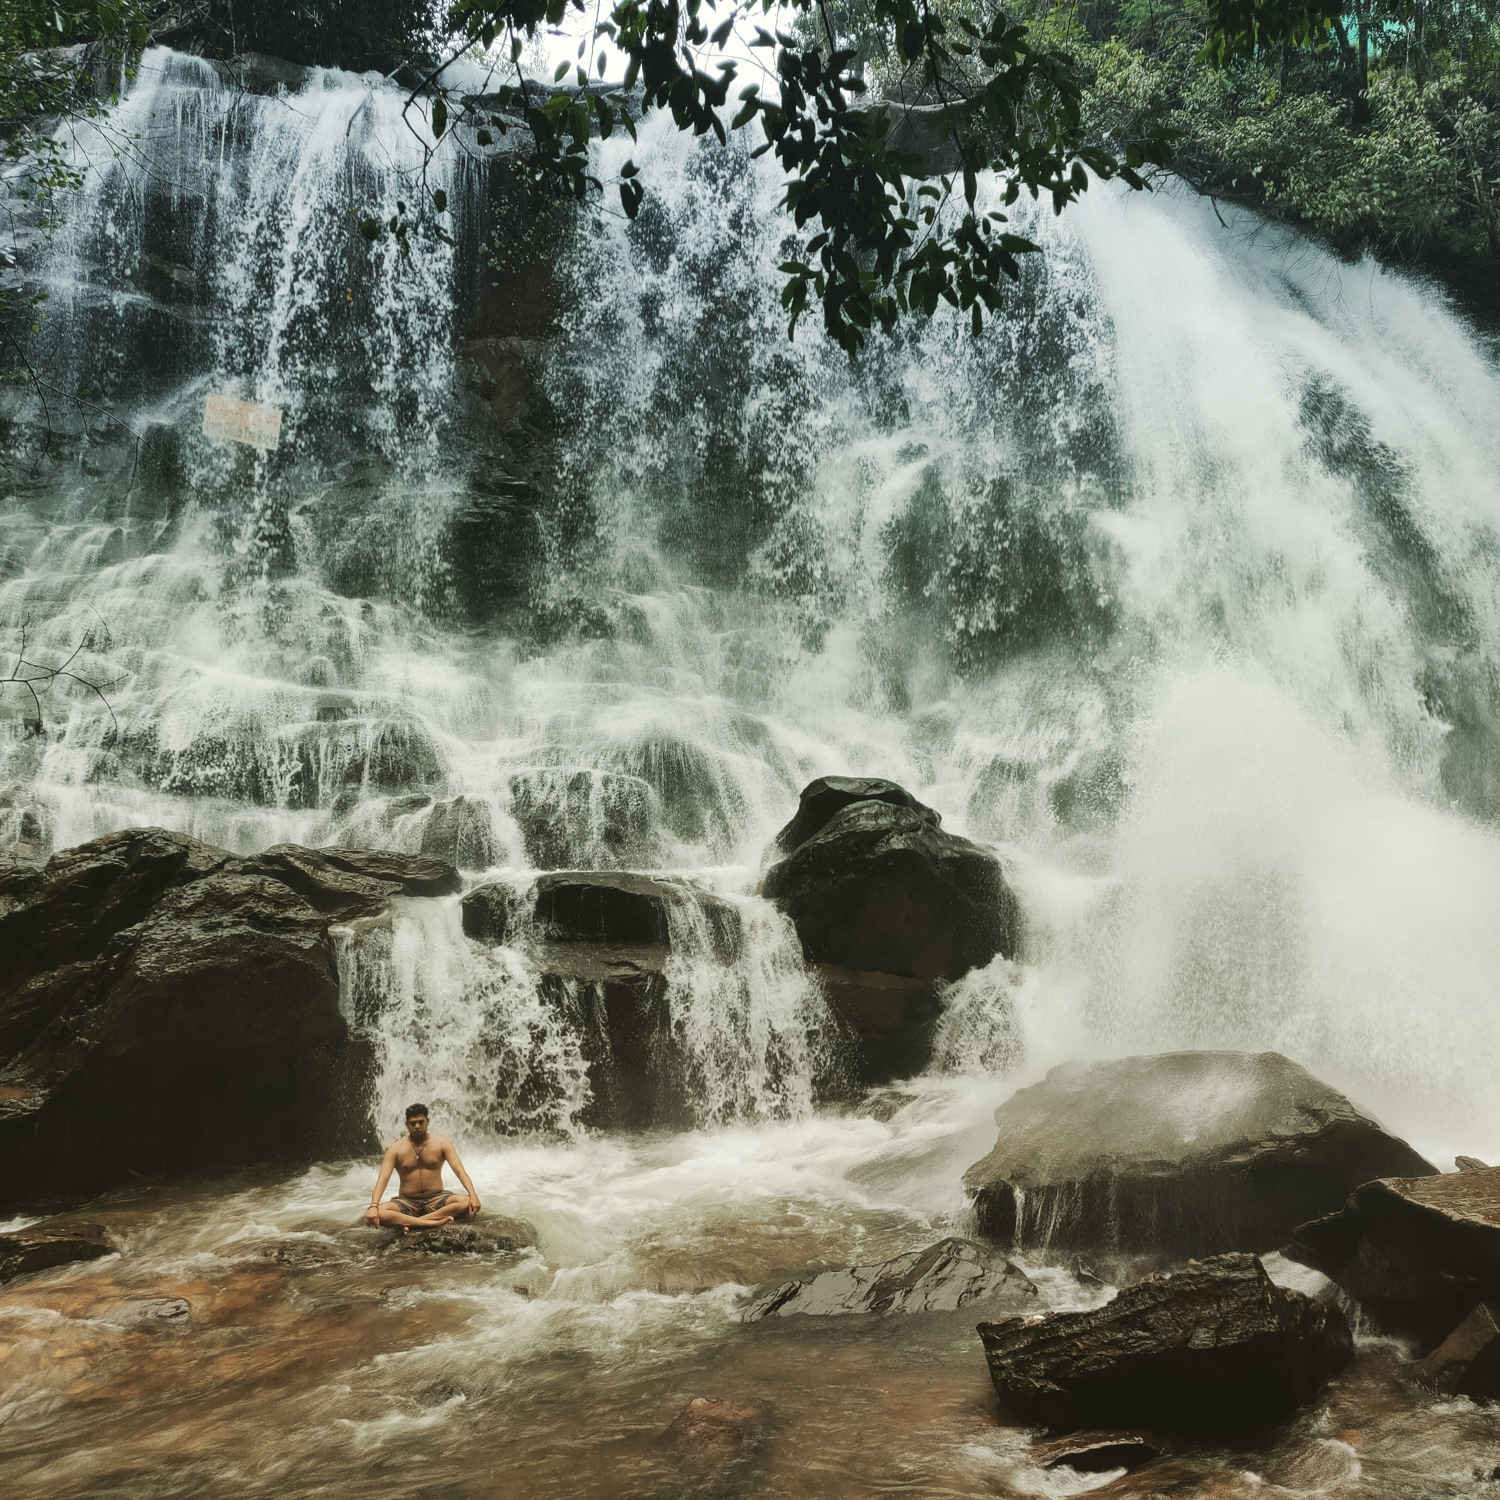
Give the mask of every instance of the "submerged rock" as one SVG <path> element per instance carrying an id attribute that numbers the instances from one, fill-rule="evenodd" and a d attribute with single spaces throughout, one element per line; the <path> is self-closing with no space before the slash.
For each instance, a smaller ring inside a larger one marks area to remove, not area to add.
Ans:
<path id="1" fill-rule="evenodd" d="M 1094 1065 L 1069 1064 L 1053 1069 L 1041 1083 L 1019 1091 L 995 1112 L 999 1138 L 992 1152 L 964 1173 L 982 1231 L 1002 1244 L 1199 1254 L 1231 1249 L 1271 1249 L 1285 1243 L 1297 1224 L 1336 1205 L 1357 1185 L 1383 1174 L 1433 1172 L 1426 1160 L 1359 1112 L 1346 1098 L 1279 1054 L 1203 1051 L 1133 1057 Z"/>
<path id="2" fill-rule="evenodd" d="M 1012 955 L 1016 948 L 1019 924 L 1018 908 L 994 856 L 977 845 L 941 830 L 937 815 L 908 797 L 909 806 L 888 801 L 884 789 L 902 792 L 891 783 L 870 782 L 882 795 L 843 802 L 833 789 L 819 794 L 798 815 L 812 832 L 767 871 L 763 892 L 792 918 L 808 961 L 927 980 L 954 979 L 1002 954 Z M 814 814 L 826 804 L 835 808 L 820 824 Z"/>
<path id="3" fill-rule="evenodd" d="M 767 1422 L 765 1409 L 751 1403 L 699 1396 L 688 1402 L 661 1436 L 659 1445 L 674 1467 L 674 1481 L 666 1488 L 653 1491 L 650 1500 L 708 1500 L 709 1496 L 739 1494 L 749 1471 L 763 1451 Z"/>
<path id="4" fill-rule="evenodd" d="M 908 1252 L 884 1262 L 822 1273 L 809 1279 L 786 1282 L 760 1292 L 742 1313 L 744 1323 L 793 1314 L 822 1316 L 858 1313 L 888 1313 L 951 1312 L 972 1304 L 1022 1306 L 1035 1303 L 1039 1289 L 1022 1270 L 987 1247 L 968 1240 L 950 1237 L 925 1249 Z"/>
<path id="5" fill-rule="evenodd" d="M 509 1255 L 536 1246 L 538 1233 L 528 1221 L 485 1212 L 473 1223 L 455 1223 L 428 1230 L 389 1234 L 388 1254 L 449 1255 L 454 1254 Z"/>
<path id="6" fill-rule="evenodd" d="M 1450 1174 L 1369 1181 L 1358 1187 L 1340 1210 L 1299 1226 L 1286 1253 L 1326 1274 L 1355 1299 L 1378 1326 L 1432 1346 L 1482 1301 L 1500 1302 L 1500 1166 Z"/>
<path id="7" fill-rule="evenodd" d="M 1139 1425 L 1171 1431 L 1241 1432 L 1282 1418 L 1309 1400 L 1352 1356 L 1352 1335 L 1340 1310 L 1274 1284 L 1254 1255 L 1230 1254 L 1193 1262 L 1175 1273 L 1153 1277 L 1124 1290 L 1102 1308 L 1080 1313 L 1056 1313 L 978 1325 L 993 1384 L 1005 1409 L 1020 1418 L 1058 1428 Z"/>
<path id="8" fill-rule="evenodd" d="M 83 1223 L 71 1224 L 43 1223 L 0 1235 L 0 1283 L 22 1276 L 76 1262 L 98 1259 L 117 1252 L 101 1225 Z"/>

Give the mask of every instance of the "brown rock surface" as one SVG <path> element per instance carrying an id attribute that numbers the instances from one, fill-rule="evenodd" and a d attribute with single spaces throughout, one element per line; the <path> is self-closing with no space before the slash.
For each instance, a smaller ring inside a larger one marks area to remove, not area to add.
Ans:
<path id="1" fill-rule="evenodd" d="M 115 1248 L 101 1225 L 87 1223 L 63 1224 L 54 1222 L 36 1225 L 0 1235 L 0 1284 L 18 1277 L 72 1263 L 97 1259 L 115 1253 Z"/>

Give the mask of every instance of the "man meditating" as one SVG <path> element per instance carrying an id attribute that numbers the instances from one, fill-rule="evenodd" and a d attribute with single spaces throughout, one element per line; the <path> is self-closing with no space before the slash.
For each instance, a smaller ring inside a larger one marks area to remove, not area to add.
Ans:
<path id="1" fill-rule="evenodd" d="M 414 1103 L 405 1112 L 407 1135 L 394 1142 L 385 1152 L 364 1222 L 372 1226 L 399 1226 L 405 1231 L 432 1228 L 460 1218 L 471 1219 L 480 1212 L 480 1200 L 451 1140 L 429 1132 L 429 1113 L 426 1104 Z M 464 1187 L 464 1193 L 453 1193 L 443 1188 L 443 1164 L 448 1162 Z M 382 1203 L 381 1197 L 394 1169 L 399 1175 L 400 1190 L 396 1196 Z"/>

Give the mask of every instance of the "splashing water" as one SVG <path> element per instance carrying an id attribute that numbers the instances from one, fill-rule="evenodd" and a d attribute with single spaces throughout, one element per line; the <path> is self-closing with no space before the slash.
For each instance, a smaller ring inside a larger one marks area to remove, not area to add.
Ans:
<path id="1" fill-rule="evenodd" d="M 804 781 L 829 771 L 888 774 L 1007 855 L 1027 911 L 1023 966 L 971 977 L 949 991 L 939 1066 L 1037 1069 L 1064 1056 L 1201 1044 L 1281 1047 L 1430 1148 L 1496 1149 L 1495 928 L 1482 898 L 1500 872 L 1500 377 L 1484 344 L 1429 291 L 1173 189 L 1145 197 L 1098 191 L 1061 219 L 1024 219 L 1045 250 L 982 341 L 942 315 L 845 362 L 811 327 L 786 340 L 775 298 L 786 233 L 774 174 L 741 143 L 694 145 L 661 122 L 595 148 L 606 180 L 629 149 L 652 188 L 639 219 L 589 221 L 548 259 L 565 318 L 534 350 L 561 430 L 549 438 L 549 488 L 524 520 L 545 561 L 535 591 L 464 631 L 451 606 L 471 560 L 468 464 L 494 440 L 460 394 L 453 348 L 475 316 L 463 234 L 404 265 L 353 232 L 358 209 L 394 214 L 422 154 L 397 91 L 351 75 L 313 72 L 296 91 L 247 96 L 202 62 L 156 50 L 104 128 L 132 150 L 93 162 L 52 261 L 45 338 L 57 384 L 111 404 L 147 435 L 127 478 L 107 477 L 108 430 L 80 431 L 70 463 L 19 490 L 0 523 L 0 640 L 31 618 L 35 650 L 63 654 L 92 629 L 81 663 L 109 680 L 120 732 L 87 694 L 57 701 L 46 737 L 0 740 L 0 835 L 62 845 L 126 823 L 163 822 L 235 848 L 341 839 L 446 854 L 474 873 L 579 866 L 686 870 L 728 895 L 743 891 Z M 576 1116 L 582 1047 L 514 952 L 470 953 L 449 913 L 396 920 L 383 1025 L 411 1038 L 406 1062 L 386 1043 L 390 1098 L 428 1066 L 474 1126 L 559 1128 Z M 668 977 L 703 1119 L 800 1112 L 822 1062 L 801 1044 L 809 998 L 784 937 L 766 929 L 731 971 L 688 942 Z M 202 394 L 217 388 L 286 407 L 285 452 L 253 458 L 210 447 L 195 426 Z M 481 222 L 489 177 L 438 157 L 459 229 Z M 547 1087 L 505 1094 L 530 1047 Z"/>

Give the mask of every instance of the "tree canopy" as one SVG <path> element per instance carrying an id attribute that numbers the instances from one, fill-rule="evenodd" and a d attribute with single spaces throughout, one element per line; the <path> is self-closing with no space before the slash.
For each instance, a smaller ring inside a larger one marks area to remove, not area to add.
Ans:
<path id="1" fill-rule="evenodd" d="M 856 14 L 836 0 L 738 0 L 712 8 L 705 0 L 617 0 L 610 11 L 596 10 L 573 63 L 558 66 L 555 84 L 571 78 L 573 91 L 537 92 L 520 72 L 529 41 L 585 9 L 589 0 L 456 0 L 445 27 L 450 44 L 508 56 L 542 176 L 582 197 L 591 186 L 587 145 L 592 129 L 633 131 L 641 110 L 667 110 L 679 128 L 724 139 L 727 127 L 755 126 L 788 176 L 784 207 L 806 237 L 800 253 L 782 264 L 789 329 L 815 304 L 830 335 L 852 353 L 874 326 L 889 330 L 907 312 L 932 313 L 943 300 L 969 313 L 975 332 L 1003 303 L 1006 282 L 1019 276 L 1020 258 L 1038 247 L 1010 228 L 1005 210 L 1023 194 L 1047 198 L 1059 213 L 1097 178 L 1143 187 L 1142 168 L 1170 157 L 1171 137 L 1149 121 L 1099 123 L 1084 110 L 1088 77 L 1068 48 L 1010 7 L 917 0 L 861 0 Z M 1216 63 L 1275 44 L 1309 41 L 1330 24 L 1326 0 L 1211 0 L 1201 52 Z M 615 186 L 625 212 L 634 217 L 645 190 L 631 161 Z M 624 90 L 612 94 L 587 88 L 606 71 L 611 50 L 623 62 Z M 938 143 L 947 171 L 932 181 L 913 146 Z M 1003 184 L 998 207 L 980 202 L 978 175 L 988 169 Z M 871 97 L 871 40 L 891 64 L 878 74 L 879 98 Z M 440 137 L 453 121 L 446 104 L 439 104 L 433 126 Z M 495 115 L 481 127 L 483 139 L 504 121 Z"/>
<path id="2" fill-rule="evenodd" d="M 153 0 L 0 0 L 0 163 L 29 160 L 33 192 L 44 197 L 69 179 L 47 124 L 66 111 L 96 107 L 101 80 L 80 91 L 79 71 L 47 60 L 77 41 L 118 59 L 150 36 L 218 54 L 256 48 L 300 61 L 380 68 L 427 96 L 437 149 L 514 150 L 519 129 L 538 185 L 578 197 L 609 193 L 632 218 L 649 187 L 632 159 L 609 184 L 592 176 L 590 137 L 634 130 L 645 111 L 665 111 L 681 130 L 723 138 L 739 127 L 786 172 L 785 207 L 796 237 L 781 270 L 789 329 L 811 310 L 851 353 L 871 331 L 951 302 L 980 330 L 1035 247 L 1006 215 L 1023 193 L 1063 209 L 1100 178 L 1143 187 L 1149 167 L 1168 164 L 1204 191 L 1240 199 L 1322 235 L 1346 251 L 1366 248 L 1494 290 L 1500 265 L 1500 0 L 1007 0 L 546 0 L 204 0 L 175 7 Z M 443 89 L 443 63 L 480 55 L 508 75 L 502 103 Z M 534 80 L 536 55 L 566 26 L 577 39 L 576 54 L 545 84 Z M 440 226 L 447 202 L 434 189 L 426 217 Z M 996 174 L 998 196 L 979 192 L 984 171 Z M 411 228 L 366 222 L 369 235 Z"/>

